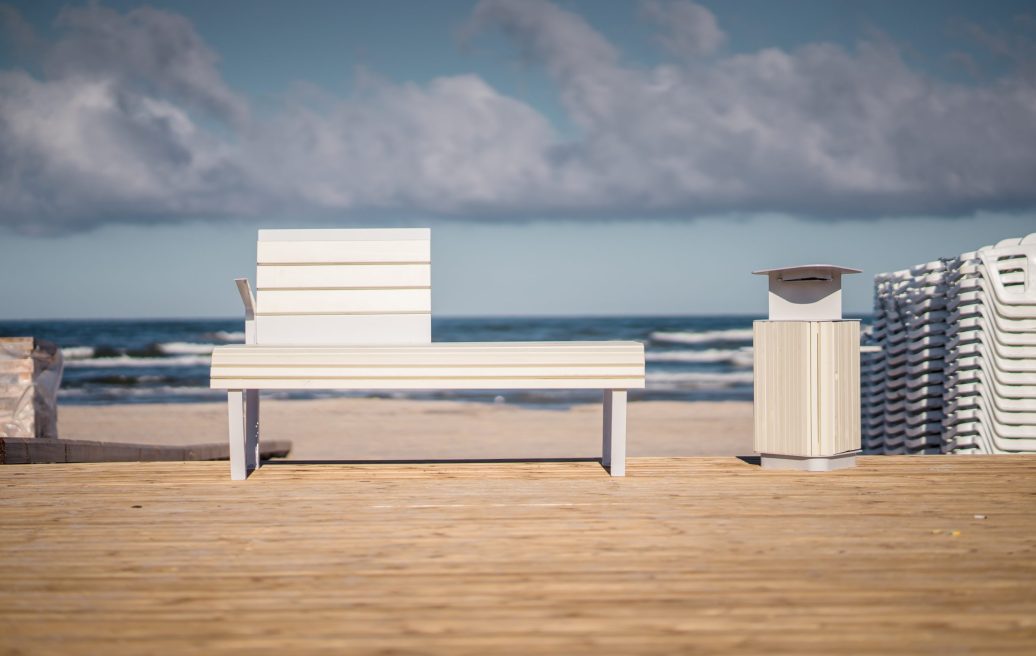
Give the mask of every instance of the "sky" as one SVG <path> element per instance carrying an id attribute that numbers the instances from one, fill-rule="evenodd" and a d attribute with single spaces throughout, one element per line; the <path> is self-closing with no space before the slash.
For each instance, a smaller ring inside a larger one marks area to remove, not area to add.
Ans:
<path id="1" fill-rule="evenodd" d="M 1036 231 L 1036 5 L 1031 2 L 868 2 L 731 0 L 723 3 L 657 0 L 623 2 L 516 0 L 409 2 L 55 2 L 40 0 L 0 7 L 0 318 L 231 317 L 240 313 L 233 277 L 254 276 L 255 230 L 261 227 L 432 227 L 433 311 L 437 316 L 765 313 L 765 284 L 751 269 L 826 261 L 861 268 L 865 274 L 845 279 L 846 312 L 870 310 L 871 276 Z"/>

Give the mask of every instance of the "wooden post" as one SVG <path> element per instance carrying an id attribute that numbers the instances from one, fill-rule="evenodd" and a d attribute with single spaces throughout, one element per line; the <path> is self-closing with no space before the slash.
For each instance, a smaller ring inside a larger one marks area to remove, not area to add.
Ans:
<path id="1" fill-rule="evenodd" d="M 606 433 L 609 446 L 607 453 L 609 458 L 609 470 L 611 475 L 616 477 L 625 476 L 626 442 L 627 390 L 605 390 L 606 399 L 605 403 Z"/>
<path id="2" fill-rule="evenodd" d="M 245 395 L 245 448 L 246 468 L 250 471 L 258 469 L 260 465 L 259 446 L 259 390 L 246 390 Z"/>
<path id="3" fill-rule="evenodd" d="M 246 455 L 245 426 L 243 408 L 243 390 L 228 390 L 228 427 L 230 466 L 232 480 L 246 480 L 248 473 Z"/>
<path id="4" fill-rule="evenodd" d="M 602 443 L 602 465 L 607 468 L 611 466 L 611 433 L 612 411 L 612 396 L 610 390 L 603 390 L 603 420 Z"/>

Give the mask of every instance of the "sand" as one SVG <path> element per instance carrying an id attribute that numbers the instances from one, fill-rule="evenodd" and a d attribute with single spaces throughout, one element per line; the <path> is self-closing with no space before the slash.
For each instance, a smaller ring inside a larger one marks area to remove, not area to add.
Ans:
<path id="1" fill-rule="evenodd" d="M 329 399 L 302 401 L 266 400 L 262 401 L 262 438 L 292 441 L 291 460 L 483 459 L 488 458 L 558 458 L 599 456 L 601 445 L 601 408 L 598 404 L 574 406 L 566 409 L 531 409 L 499 404 L 373 399 Z M 752 455 L 752 405 L 745 402 L 642 402 L 629 405 L 628 452 L 629 456 Z M 207 404 L 153 404 L 98 406 L 62 406 L 59 413 L 59 434 L 61 438 L 154 444 L 180 445 L 219 442 L 226 440 L 226 404 Z"/>

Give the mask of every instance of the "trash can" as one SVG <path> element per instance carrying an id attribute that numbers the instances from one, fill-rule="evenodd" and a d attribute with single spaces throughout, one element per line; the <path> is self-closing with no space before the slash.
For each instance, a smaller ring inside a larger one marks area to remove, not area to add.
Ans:
<path id="1" fill-rule="evenodd" d="M 763 468 L 826 471 L 854 466 L 860 447 L 860 321 L 842 319 L 841 275 L 861 272 L 856 269 L 824 264 L 815 264 L 754 271 L 755 275 L 767 275 L 769 282 L 769 320 L 753 322 L 754 365 L 754 448 L 760 454 Z"/>

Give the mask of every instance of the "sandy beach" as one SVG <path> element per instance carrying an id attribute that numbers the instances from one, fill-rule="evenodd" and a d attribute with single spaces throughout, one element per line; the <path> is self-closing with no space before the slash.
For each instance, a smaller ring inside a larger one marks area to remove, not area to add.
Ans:
<path id="1" fill-rule="evenodd" d="M 592 457 L 600 455 L 601 407 L 596 404 L 579 405 L 566 409 L 533 409 L 499 404 L 373 399 L 327 399 L 290 401 L 264 400 L 262 404 L 263 438 L 292 441 L 291 460 L 380 459 L 545 458 Z M 628 454 L 634 456 L 748 455 L 752 453 L 752 406 L 744 402 L 642 402 L 629 405 Z M 59 415 L 59 433 L 62 438 L 150 444 L 179 445 L 220 442 L 226 440 L 226 406 L 220 403 L 191 404 L 133 404 L 102 406 L 62 406 Z"/>

